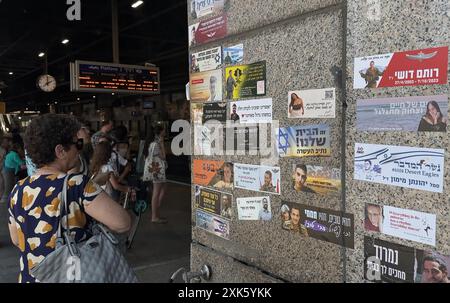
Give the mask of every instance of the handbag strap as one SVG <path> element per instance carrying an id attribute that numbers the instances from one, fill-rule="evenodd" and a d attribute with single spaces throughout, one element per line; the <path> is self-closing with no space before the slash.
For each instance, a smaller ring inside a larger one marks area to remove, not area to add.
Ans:
<path id="1" fill-rule="evenodd" d="M 150 166 L 153 161 L 154 153 L 154 152 L 157 143 L 156 142 L 152 142 L 150 145 L 150 151 L 148 157 L 149 155 L 149 160 Z"/>
<path id="2" fill-rule="evenodd" d="M 67 186 L 69 175 L 67 174 L 64 179 L 63 182 L 63 186 L 61 194 L 60 209 L 60 217 L 59 224 L 57 232 L 57 239 L 62 239 L 62 221 L 64 217 L 64 214 L 66 214 L 66 229 L 69 229 L 67 208 Z"/>
<path id="3" fill-rule="evenodd" d="M 75 256 L 80 257 L 80 253 L 76 245 L 75 241 L 70 235 L 69 216 L 68 212 L 69 208 L 67 204 L 67 190 L 69 175 L 67 174 L 63 181 L 63 186 L 61 194 L 60 211 L 60 219 L 57 232 L 56 247 L 57 248 L 61 246 L 65 243 L 67 246 L 71 255 L 71 256 Z M 62 221 L 65 215 L 66 228 L 63 234 L 62 232 Z"/>

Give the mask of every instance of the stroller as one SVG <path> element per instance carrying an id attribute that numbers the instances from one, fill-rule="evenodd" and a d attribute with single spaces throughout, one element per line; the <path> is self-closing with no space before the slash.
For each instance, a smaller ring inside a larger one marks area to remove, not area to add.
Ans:
<path id="1" fill-rule="evenodd" d="M 133 223 L 130 233 L 127 237 L 125 245 L 127 249 L 131 249 L 133 241 L 137 232 L 138 227 L 141 219 L 142 214 L 146 212 L 149 207 L 149 203 L 147 200 L 147 190 L 145 183 L 141 181 L 138 175 L 133 174 L 128 177 L 128 184 L 135 189 L 130 193 L 122 194 L 120 201 L 122 201 L 123 208 L 129 210 L 129 209 L 135 214 L 136 218 Z"/>

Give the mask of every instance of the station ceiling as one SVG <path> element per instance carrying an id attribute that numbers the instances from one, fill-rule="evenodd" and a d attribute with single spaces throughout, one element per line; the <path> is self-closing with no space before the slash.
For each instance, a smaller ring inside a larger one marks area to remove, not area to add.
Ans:
<path id="1" fill-rule="evenodd" d="M 88 98 L 87 94 L 70 92 L 69 63 L 78 60 L 113 62 L 112 41 L 112 9 L 111 0 L 81 0 L 81 21 L 68 21 L 66 14 L 69 7 L 65 0 L 0 0 L 0 101 L 6 101 L 8 109 L 23 109 L 27 107 L 41 107 L 54 101 L 61 103 L 75 101 L 79 98 Z M 187 11 L 185 0 L 144 0 L 144 4 L 135 9 L 130 6 L 135 0 L 118 0 L 120 52 L 120 63 L 142 65 L 146 62 L 152 63 L 161 68 L 161 90 L 181 89 L 188 82 Z M 50 93 L 41 92 L 36 86 L 36 78 L 44 73 L 45 59 L 37 56 L 41 52 L 47 53 L 48 73 L 56 78 L 58 85 L 55 91 Z M 61 44 L 64 39 L 70 40 L 67 44 Z"/>

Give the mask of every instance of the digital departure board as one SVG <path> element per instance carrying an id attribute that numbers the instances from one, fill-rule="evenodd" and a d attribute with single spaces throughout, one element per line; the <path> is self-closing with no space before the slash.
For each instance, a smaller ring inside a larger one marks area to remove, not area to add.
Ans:
<path id="1" fill-rule="evenodd" d="M 84 92 L 113 92 L 133 94 L 160 94 L 159 68 L 155 67 L 128 65 L 109 63 L 82 61 L 75 61 L 75 63 L 71 63 L 70 67 L 71 73 L 71 91 Z"/>

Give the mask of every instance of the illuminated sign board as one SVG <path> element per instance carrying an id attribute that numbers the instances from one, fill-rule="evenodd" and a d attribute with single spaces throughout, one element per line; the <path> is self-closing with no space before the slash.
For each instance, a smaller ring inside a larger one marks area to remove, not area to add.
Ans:
<path id="1" fill-rule="evenodd" d="M 82 92 L 115 92 L 133 94 L 160 94 L 159 67 L 147 66 L 126 65 L 120 64 L 82 61 L 76 61 L 70 64 L 71 83 L 71 91 Z"/>

